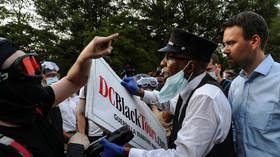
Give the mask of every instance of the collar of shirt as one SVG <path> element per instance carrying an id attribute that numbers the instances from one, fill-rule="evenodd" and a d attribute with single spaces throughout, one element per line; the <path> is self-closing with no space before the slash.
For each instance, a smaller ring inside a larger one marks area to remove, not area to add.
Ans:
<path id="1" fill-rule="evenodd" d="M 253 79 L 259 75 L 264 75 L 264 76 L 268 74 L 274 62 L 273 57 L 272 59 L 271 55 L 266 55 L 266 57 L 257 67 L 250 75 L 248 79 L 249 80 Z M 244 70 L 241 70 L 239 74 L 242 77 L 246 79 L 248 78 L 246 76 Z"/>
<path id="2" fill-rule="evenodd" d="M 181 91 L 180 95 L 183 101 L 182 104 L 185 104 L 189 97 L 192 91 L 198 86 L 202 79 L 206 76 L 206 72 L 203 72 L 203 73 L 197 76 L 189 82 L 185 88 Z"/>

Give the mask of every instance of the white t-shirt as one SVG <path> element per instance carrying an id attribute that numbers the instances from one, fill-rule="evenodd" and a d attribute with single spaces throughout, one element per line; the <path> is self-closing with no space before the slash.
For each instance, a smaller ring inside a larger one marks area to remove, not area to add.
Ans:
<path id="1" fill-rule="evenodd" d="M 75 95 L 74 97 L 70 97 L 66 99 L 62 102 L 59 105 L 59 106 L 61 113 L 63 121 L 63 130 L 67 132 L 77 131 L 76 130 L 76 120 L 77 104 L 75 100 L 77 98 L 74 98 L 79 96 Z"/>
<path id="2" fill-rule="evenodd" d="M 88 126 L 89 124 L 88 129 L 88 136 L 92 136 L 90 137 L 97 136 L 102 136 L 103 132 L 103 130 L 98 127 L 93 121 L 89 120 L 88 121 Z M 83 86 L 80 90 L 79 94 L 79 98 L 83 98 L 85 99 L 84 87 Z"/>

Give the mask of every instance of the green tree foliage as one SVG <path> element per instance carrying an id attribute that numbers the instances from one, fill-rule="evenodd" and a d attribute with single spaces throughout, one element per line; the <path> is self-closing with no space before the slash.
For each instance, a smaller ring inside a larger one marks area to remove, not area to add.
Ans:
<path id="1" fill-rule="evenodd" d="M 99 32 L 109 32 L 114 33 L 112 32 L 117 32 L 121 35 L 114 41 L 114 49 L 112 54 L 110 55 L 112 60 L 112 66 L 117 73 L 120 74 L 126 64 L 130 64 L 134 68 L 135 68 L 137 72 L 142 73 L 147 73 L 150 71 L 154 71 L 157 66 L 159 65 L 160 59 L 156 50 L 159 46 L 157 41 L 152 38 L 151 32 L 148 30 L 146 24 L 142 22 L 138 18 L 131 16 L 130 12 L 122 12 L 119 16 L 115 16 L 110 18 L 109 20 L 104 22 Z"/>
<path id="2" fill-rule="evenodd" d="M 36 7 L 36 12 L 41 16 L 43 20 L 46 24 L 44 28 L 53 32 L 58 35 L 59 35 L 59 39 L 55 41 L 56 47 L 49 50 L 49 57 L 45 60 L 51 60 L 57 62 L 61 69 L 60 73 L 63 75 L 65 74 L 76 59 L 78 55 L 89 41 L 88 38 L 93 38 L 92 33 L 100 29 L 102 21 L 106 21 L 110 16 L 116 15 L 119 8 L 122 8 L 122 2 L 119 2 L 116 0 L 56 0 L 33 0 Z"/>
<path id="3" fill-rule="evenodd" d="M 56 36 L 49 32 L 45 30 L 41 30 L 34 27 L 30 24 L 37 20 L 30 12 L 26 12 L 31 3 L 29 0 L 2 0 L 0 4 L 5 4 L 0 7 L 1 14 L 0 15 L 1 22 L 0 27 L 0 36 L 1 36 L 13 41 L 13 43 L 21 49 L 27 52 L 32 53 L 44 54 L 49 46 L 53 43 L 52 41 L 56 39 Z"/>
<path id="4" fill-rule="evenodd" d="M 279 62 L 280 60 L 280 11 L 276 17 L 272 19 L 272 23 L 270 28 L 269 31 L 269 38 L 266 49 L 266 53 L 272 54 L 273 58 L 277 61 Z"/>
<path id="5" fill-rule="evenodd" d="M 138 11 L 139 16 L 142 17 L 142 21 L 146 23 L 151 32 L 155 33 L 154 40 L 160 42 L 159 45 L 164 46 L 163 44 L 167 41 L 171 30 L 174 26 L 196 34 L 205 38 L 216 42 L 221 43 L 223 34 L 220 27 L 221 27 L 222 23 L 230 17 L 242 11 L 254 11 L 262 15 L 266 20 L 269 26 L 270 26 L 272 22 L 272 18 L 277 14 L 278 10 L 276 6 L 279 0 L 241 0 L 237 1 L 233 0 L 212 0 L 210 1 L 200 0 L 135 0 L 130 0 L 129 5 L 131 9 Z M 228 67 L 227 63 L 222 53 L 222 47 L 220 43 L 220 48 L 216 49 L 224 69 Z"/>
<path id="6" fill-rule="evenodd" d="M 112 61 L 111 66 L 119 75 L 123 68 L 128 63 L 140 73 L 146 73 L 150 71 L 154 71 L 164 56 L 156 51 L 165 45 L 168 40 L 171 31 L 174 26 L 204 37 L 221 44 L 222 34 L 220 27 L 225 20 L 239 12 L 247 10 L 254 11 L 262 15 L 266 20 L 270 28 L 271 36 L 267 46 L 277 60 L 280 56 L 275 53 L 278 49 L 278 20 L 273 18 L 277 15 L 278 10 L 276 6 L 279 0 L 213 0 L 209 1 L 201 0 L 0 0 L 0 2 L 6 3 L 10 6 L 14 6 L 14 10 L 8 9 L 4 6 L 0 5 L 0 19 L 8 20 L 5 19 L 14 19 L 0 25 L 0 35 L 11 39 L 25 50 L 29 52 L 36 52 L 40 54 L 44 60 L 51 60 L 57 62 L 60 67 L 62 76 L 66 73 L 86 44 L 96 35 L 108 35 L 116 32 L 120 33 L 120 37 L 113 41 L 114 50 L 110 56 Z M 23 12 L 21 8 L 28 8 L 29 2 L 35 5 L 36 12 L 42 19 L 35 19 L 27 12 Z M 225 67 L 226 63 L 221 52 L 222 48 L 220 46 L 217 51 Z M 43 20 L 35 29 L 31 24 L 39 20 Z"/>

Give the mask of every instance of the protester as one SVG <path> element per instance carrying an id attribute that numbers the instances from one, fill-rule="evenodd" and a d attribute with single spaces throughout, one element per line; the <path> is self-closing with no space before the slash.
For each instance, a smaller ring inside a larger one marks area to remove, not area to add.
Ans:
<path id="1" fill-rule="evenodd" d="M 88 136 L 90 142 L 92 142 L 96 140 L 102 136 L 103 134 L 103 130 L 99 127 L 92 121 L 86 118 L 85 115 L 86 96 L 86 91 L 85 87 L 88 87 L 86 86 L 85 86 L 81 88 L 79 94 L 79 99 L 77 113 L 77 127 L 79 132 Z"/>
<path id="2" fill-rule="evenodd" d="M 222 68 L 219 62 L 219 60 L 218 56 L 214 53 L 212 55 L 209 63 L 206 70 L 211 77 L 212 77 L 221 85 L 226 96 L 228 96 L 228 92 L 230 87 L 231 81 L 227 79 L 223 79 L 220 74 Z"/>
<path id="3" fill-rule="evenodd" d="M 178 29 L 174 29 L 168 42 L 167 46 L 158 51 L 165 53 L 165 58 L 160 62 L 163 69 L 165 81 L 165 85 L 158 94 L 153 95 L 153 93 L 139 89 L 132 78 L 123 78 L 122 85 L 126 87 L 131 94 L 143 97 L 143 100 L 153 98 L 149 101 L 156 105 L 161 109 L 168 109 L 174 116 L 172 132 L 169 141 L 169 149 L 145 150 L 120 146 L 109 142 L 105 139 L 100 140 L 104 147 L 104 152 L 103 157 L 121 156 L 138 157 L 167 157 L 184 156 L 199 157 L 207 155 L 216 143 L 221 143 L 227 136 L 231 121 L 231 110 L 227 99 L 220 88 L 217 82 L 211 77 L 205 71 L 210 59 L 211 55 L 218 45 L 209 41 L 184 31 Z M 177 105 L 169 101 L 176 96 L 178 98 Z"/>
<path id="4" fill-rule="evenodd" d="M 63 122 L 63 126 L 64 134 L 65 141 L 68 141 L 71 136 L 75 133 L 76 133 L 77 127 L 76 118 L 77 108 L 78 102 L 76 102 L 77 97 L 79 97 L 75 94 L 77 93 L 73 93 L 72 95 L 59 104 L 59 106 L 61 113 Z"/>
<path id="5" fill-rule="evenodd" d="M 48 61 L 45 61 L 41 64 L 43 76 L 42 79 L 42 85 L 45 86 L 43 87 L 48 86 L 58 81 L 59 73 L 58 75 L 59 68 L 56 64 L 56 63 Z M 63 122 L 60 109 L 57 105 L 56 107 L 51 108 L 51 109 L 48 113 L 47 118 L 49 122 L 49 123 L 53 125 L 57 131 L 59 136 L 60 136 L 61 142 L 64 142 L 65 137 L 65 133 L 63 129 Z"/>
<path id="6" fill-rule="evenodd" d="M 237 76 L 237 74 L 231 69 L 225 69 L 223 73 L 223 79 L 227 79 L 231 81 L 233 81 Z"/>
<path id="7" fill-rule="evenodd" d="M 124 69 L 123 70 L 120 75 L 121 77 L 121 78 L 134 76 L 135 75 L 137 74 L 135 69 L 133 68 L 131 68 L 130 64 L 126 64 Z"/>
<path id="8" fill-rule="evenodd" d="M 218 56 L 214 53 L 211 56 L 211 58 L 206 70 L 206 72 L 218 82 L 222 88 L 226 97 L 228 96 L 228 92 L 230 87 L 231 81 L 227 79 L 223 79 L 220 75 L 220 74 L 222 67 L 220 64 Z M 232 128 L 230 128 L 228 135 L 224 142 L 220 144 L 216 144 L 212 150 L 207 156 L 210 157 L 225 157 L 223 156 L 231 157 L 235 157 L 236 155 L 235 151 L 234 150 L 233 141 Z"/>
<path id="9" fill-rule="evenodd" d="M 156 78 L 158 82 L 158 85 L 155 90 L 156 90 L 160 91 L 164 84 L 164 79 L 162 75 L 157 75 Z"/>
<path id="10" fill-rule="evenodd" d="M 73 94 L 69 97 L 59 104 L 58 107 L 55 107 L 51 109 L 48 115 L 48 118 L 51 124 L 55 124 L 60 126 L 55 126 L 57 127 L 61 126 L 63 130 L 63 140 L 66 144 L 69 139 L 76 131 L 76 115 L 77 109 L 76 111 L 77 106 L 77 102 L 75 101 L 77 96 L 75 92 L 74 94 Z M 43 81 L 43 86 L 49 86 L 54 83 L 55 83 L 59 80 L 59 76 L 60 76 L 58 72 L 59 68 L 56 63 L 48 61 L 44 61 L 41 65 L 43 70 L 43 76 L 42 83 Z M 65 144 L 65 147 L 66 149 L 66 145 Z"/>
<path id="11" fill-rule="evenodd" d="M 59 73 L 58 75 L 59 68 L 56 63 L 49 61 L 45 61 L 41 64 L 42 68 L 43 74 L 42 82 L 43 86 L 47 86 L 47 85 L 49 86 L 54 83 L 58 81 L 59 79 Z"/>
<path id="12" fill-rule="evenodd" d="M 11 42 L 4 38 L 0 38 L 0 51 L 1 55 L 0 60 L 1 73 L 0 82 L 0 102 L 1 106 L 0 115 L 0 134 L 2 134 L 1 139 L 12 139 L 13 143 L 6 143 L 0 140 L 0 156 L 11 157 L 22 156 L 28 154 L 32 154 L 33 157 L 63 157 L 64 155 L 63 143 L 59 142 L 57 133 L 54 129 L 48 122 L 45 117 L 52 106 L 54 107 L 78 90 L 87 82 L 92 58 L 97 58 L 109 54 L 112 49 L 110 41 L 119 35 L 115 34 L 108 37 L 96 37 L 85 47 L 68 73 L 65 77 L 50 86 L 42 87 L 41 83 L 42 77 L 42 70 L 39 62 L 35 54 L 26 54 L 22 51 L 18 50 Z M 79 133 L 77 133 L 69 140 L 68 151 L 68 156 L 75 157 L 83 157 L 83 150 L 87 148 L 89 144 L 89 142 L 86 136 Z"/>
<path id="13" fill-rule="evenodd" d="M 264 51 L 268 37 L 268 28 L 266 22 L 263 17 L 256 13 L 248 11 L 250 12 L 242 12 L 234 16 L 224 23 L 223 28 L 224 32 L 223 37 L 224 49 L 230 68 L 241 67 L 242 69 L 237 77 L 232 82 L 229 93 L 229 101 L 232 107 L 233 115 L 233 126 L 234 138 L 237 154 L 240 157 L 274 157 L 279 156 L 280 144 L 280 127 L 279 123 L 280 117 L 279 107 L 280 99 L 280 64 L 274 61 L 271 55 L 265 55 Z"/>
<path id="14" fill-rule="evenodd" d="M 172 123 L 172 116 L 166 111 L 160 111 L 156 105 L 152 104 L 148 104 L 148 105 L 159 121 L 161 125 L 162 125 L 166 132 L 166 136 L 169 137 L 171 133 Z M 138 86 L 138 87 L 144 90 L 152 91 L 158 88 L 159 84 L 157 80 L 161 80 L 160 77 L 154 78 L 156 77 L 152 77 L 148 76 L 146 77 L 140 77 L 136 82 Z"/>

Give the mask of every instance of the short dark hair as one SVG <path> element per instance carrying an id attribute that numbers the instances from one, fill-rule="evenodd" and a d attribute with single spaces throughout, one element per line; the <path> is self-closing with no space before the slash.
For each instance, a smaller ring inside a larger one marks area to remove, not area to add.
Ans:
<path id="1" fill-rule="evenodd" d="M 227 21 L 222 25 L 222 29 L 224 30 L 228 27 L 237 26 L 241 27 L 243 30 L 243 36 L 245 40 L 249 40 L 255 34 L 259 35 L 259 36 L 261 40 L 261 49 L 264 49 L 266 45 L 268 37 L 268 27 L 266 22 L 264 18 L 260 15 L 254 12 L 250 11 L 244 11 L 234 16 Z"/>
<path id="2" fill-rule="evenodd" d="M 218 55 L 217 56 L 214 52 L 211 56 L 211 57 L 213 64 L 220 64 L 219 58 Z"/>

